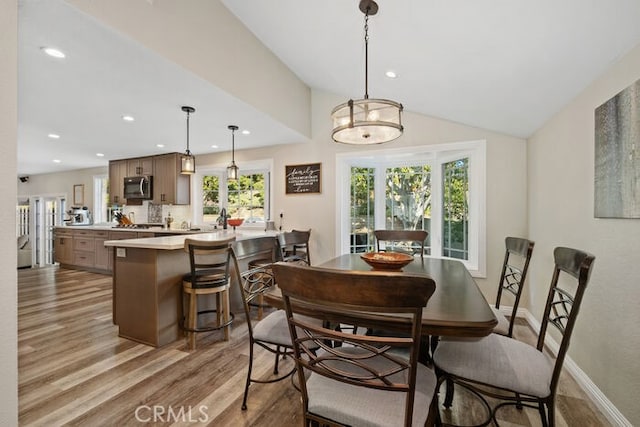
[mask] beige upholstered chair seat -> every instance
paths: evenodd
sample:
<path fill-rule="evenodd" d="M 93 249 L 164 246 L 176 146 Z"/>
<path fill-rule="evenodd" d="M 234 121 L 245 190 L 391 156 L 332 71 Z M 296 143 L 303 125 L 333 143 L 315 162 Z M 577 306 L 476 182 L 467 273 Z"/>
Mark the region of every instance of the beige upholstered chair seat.
<path fill-rule="evenodd" d="M 493 332 L 501 335 L 508 336 L 510 327 L 510 322 L 507 318 L 500 310 L 495 308 L 496 307 L 491 307 L 492 310 L 498 322 L 498 324 L 494 327 Z"/>
<path fill-rule="evenodd" d="M 290 347 L 292 346 L 290 334 L 285 311 L 283 310 L 276 310 L 264 318 L 255 325 L 253 329 L 253 334 L 254 340 L 281 346 Z M 303 316 L 304 320 L 316 325 L 322 326 L 322 322 L 314 319 Z"/>
<path fill-rule="evenodd" d="M 384 391 L 356 386 L 336 381 L 312 372 L 306 384 L 309 395 L 309 411 L 341 423 L 345 425 L 378 427 L 397 426 L 403 425 L 405 397 L 404 393 L 391 393 Z M 434 372 L 422 364 L 417 364 L 416 389 L 412 422 L 412 426 L 424 426 L 428 416 L 437 380 Z M 392 368 L 391 364 L 383 357 L 377 356 L 372 359 L 372 366 Z M 358 373 L 357 367 L 338 362 L 333 365 L 350 372 Z M 360 349 L 346 347 L 343 351 L 355 353 L 365 353 Z"/>
<path fill-rule="evenodd" d="M 545 397 L 551 394 L 550 388 L 555 361 L 534 347 L 511 338 L 496 334 L 492 334 L 479 340 L 461 341 L 453 341 L 441 340 L 434 354 L 434 361 L 437 366 L 450 374 L 473 381 L 492 385 L 523 394 L 539 397 Z"/>

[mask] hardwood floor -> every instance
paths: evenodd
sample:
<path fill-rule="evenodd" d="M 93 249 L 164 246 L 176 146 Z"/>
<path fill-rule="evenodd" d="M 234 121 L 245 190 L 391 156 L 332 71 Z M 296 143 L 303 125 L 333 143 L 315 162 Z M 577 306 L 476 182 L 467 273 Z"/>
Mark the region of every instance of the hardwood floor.
<path fill-rule="evenodd" d="M 252 384 L 250 391 L 247 411 L 240 410 L 248 358 L 248 340 L 243 316 L 236 314 L 230 341 L 223 342 L 221 332 L 198 335 L 197 350 L 188 352 L 185 340 L 157 349 L 118 337 L 111 319 L 111 276 L 50 267 L 18 271 L 18 295 L 19 417 L 20 425 L 39 426 L 130 426 L 138 425 L 285 426 L 301 424 L 298 394 L 289 381 L 272 384 Z M 569 376 L 564 375 L 559 388 L 557 426 L 592 426 L 609 425 Z M 468 422 L 477 413 L 473 401 L 457 391 L 453 409 L 442 411 L 443 420 Z M 514 409 L 501 412 L 501 426 L 540 426 L 537 412 L 528 409 L 521 411 Z M 268 353 L 258 351 L 253 370 L 266 377 L 270 376 L 273 360 Z M 529 342 L 535 342 L 535 335 L 524 323 L 516 327 L 516 338 Z M 284 361 L 280 369 L 285 370 L 290 361 Z"/>

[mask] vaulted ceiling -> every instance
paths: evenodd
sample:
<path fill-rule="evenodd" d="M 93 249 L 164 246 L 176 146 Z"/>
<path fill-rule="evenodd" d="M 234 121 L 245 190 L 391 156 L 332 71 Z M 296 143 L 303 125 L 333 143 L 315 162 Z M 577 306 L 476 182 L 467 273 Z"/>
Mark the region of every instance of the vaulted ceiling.
<path fill-rule="evenodd" d="M 381 10 L 369 20 L 369 96 L 375 98 L 387 98 L 402 102 L 406 110 L 525 138 L 529 136 L 625 53 L 640 42 L 640 3 L 636 0 L 577 0 L 524 2 L 509 0 L 377 0 Z M 19 111 L 18 172 L 23 175 L 104 165 L 109 159 L 185 150 L 185 116 L 178 106 L 190 103 L 199 107 L 192 120 L 191 150 L 198 153 L 229 151 L 231 139 L 226 125 L 236 122 L 252 132 L 236 142 L 247 148 L 302 141 L 305 137 L 257 109 L 221 91 L 217 87 L 147 49 L 60 0 L 21 0 L 19 4 Z M 349 98 L 361 98 L 364 94 L 364 18 L 358 7 L 358 0 L 289 0 L 267 1 L 221 0 L 224 5 L 269 49 L 308 86 Z M 68 54 L 63 61 L 44 56 L 40 47 L 54 45 Z M 121 116 L 129 114 L 137 119 L 131 123 L 123 122 Z M 159 0 L 144 0 L 150 8 L 159 6 Z M 398 75 L 394 80 L 384 76 L 389 69 Z M 198 111 L 218 111 L 210 115 L 198 117 Z M 59 139 L 48 138 L 49 133 L 61 135 Z"/>

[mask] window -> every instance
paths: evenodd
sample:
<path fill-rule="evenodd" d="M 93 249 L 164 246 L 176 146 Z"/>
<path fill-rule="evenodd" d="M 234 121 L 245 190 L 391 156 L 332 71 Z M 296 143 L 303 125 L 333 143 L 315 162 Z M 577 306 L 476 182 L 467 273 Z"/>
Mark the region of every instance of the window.
<path fill-rule="evenodd" d="M 263 226 L 265 221 L 270 219 L 270 210 L 269 203 L 271 195 L 270 190 L 271 161 L 267 162 L 258 162 L 252 165 L 245 165 L 240 171 L 240 175 L 238 181 L 227 181 L 226 174 L 226 168 L 213 168 L 200 167 L 195 179 L 201 185 L 195 186 L 193 222 L 211 225 L 215 224 L 220 215 L 220 211 L 224 208 L 231 217 L 244 219 L 243 226 Z"/>
<path fill-rule="evenodd" d="M 362 153 L 346 153 L 337 155 L 338 238 L 341 243 L 338 248 L 339 253 L 373 251 L 375 244 L 373 233 L 374 229 L 423 229 L 430 233 L 424 248 L 427 255 L 460 259 L 474 275 L 483 277 L 485 273 L 485 141 L 475 142 L 428 146 L 397 150 L 384 150 Z M 350 188 L 349 194 L 345 194 L 344 188 Z"/>
<path fill-rule="evenodd" d="M 263 173 L 254 173 L 250 174 L 241 174 L 237 181 L 228 182 L 227 201 L 227 210 L 232 217 L 239 218 L 244 218 L 246 223 L 262 223 L 266 220 L 265 215 L 265 183 L 267 180 L 267 174 Z"/>

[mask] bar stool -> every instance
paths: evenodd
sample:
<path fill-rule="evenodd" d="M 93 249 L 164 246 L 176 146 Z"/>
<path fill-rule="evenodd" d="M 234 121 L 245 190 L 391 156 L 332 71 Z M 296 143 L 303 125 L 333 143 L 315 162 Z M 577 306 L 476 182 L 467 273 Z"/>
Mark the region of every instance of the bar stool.
<path fill-rule="evenodd" d="M 295 262 L 302 265 L 311 265 L 310 261 L 309 244 L 310 234 L 311 230 L 302 231 L 300 230 L 293 230 L 289 232 L 283 232 L 278 235 L 278 239 L 282 255 L 282 260 L 285 262 Z"/>
<path fill-rule="evenodd" d="M 257 258 L 251 259 L 247 264 L 248 270 L 257 271 L 265 270 L 265 275 L 264 280 L 267 281 L 272 280 L 273 273 L 272 275 L 271 267 L 274 262 L 281 261 L 281 252 L 278 240 L 274 237 L 270 238 L 261 238 L 260 251 L 256 247 L 253 255 L 257 255 Z M 256 301 L 251 301 L 247 304 L 251 307 L 256 307 L 258 311 L 257 316 L 258 320 L 263 319 L 263 309 L 270 306 L 264 304 L 263 296 L 261 293 L 256 297 Z M 256 276 L 263 274 L 258 272 Z"/>
<path fill-rule="evenodd" d="M 186 238 L 184 244 L 184 250 L 189 254 L 190 266 L 190 273 L 183 276 L 183 298 L 188 295 L 188 310 L 183 322 L 182 327 L 187 333 L 189 349 L 195 349 L 196 333 L 224 329 L 224 341 L 229 340 L 230 328 L 234 316 L 229 307 L 230 269 L 231 256 L 230 243 L 235 240 L 235 236 L 228 239 L 212 241 L 201 240 Z M 198 297 L 202 295 L 212 295 L 215 295 L 216 309 L 198 310 Z M 207 313 L 216 313 L 216 324 L 198 327 L 198 316 Z"/>

